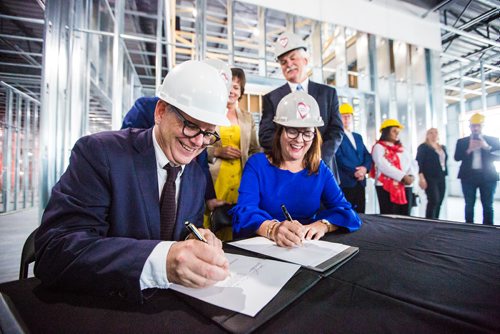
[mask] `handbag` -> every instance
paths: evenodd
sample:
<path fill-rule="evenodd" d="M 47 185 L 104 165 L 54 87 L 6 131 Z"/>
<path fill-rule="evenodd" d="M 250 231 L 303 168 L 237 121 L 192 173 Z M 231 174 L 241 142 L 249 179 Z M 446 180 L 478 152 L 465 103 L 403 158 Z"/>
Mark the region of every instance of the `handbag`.
<path fill-rule="evenodd" d="M 210 230 L 214 233 L 225 227 L 232 227 L 232 216 L 227 212 L 235 206 L 235 204 L 225 204 L 215 208 L 210 214 Z"/>
<path fill-rule="evenodd" d="M 417 207 L 420 203 L 420 198 L 418 194 L 413 192 L 412 197 L 411 207 Z"/>

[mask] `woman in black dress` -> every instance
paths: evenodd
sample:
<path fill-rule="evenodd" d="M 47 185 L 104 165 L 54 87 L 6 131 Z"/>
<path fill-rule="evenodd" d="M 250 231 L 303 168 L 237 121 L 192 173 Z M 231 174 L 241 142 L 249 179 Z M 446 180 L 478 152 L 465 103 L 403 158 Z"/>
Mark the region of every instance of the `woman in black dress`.
<path fill-rule="evenodd" d="M 439 219 L 440 210 L 444 197 L 446 188 L 445 181 L 445 177 L 447 174 L 447 160 L 448 156 L 444 145 L 439 144 L 439 136 L 437 128 L 430 128 L 426 134 L 426 140 L 418 147 L 416 159 L 419 165 L 419 186 L 425 190 L 427 197 L 426 218 Z"/>

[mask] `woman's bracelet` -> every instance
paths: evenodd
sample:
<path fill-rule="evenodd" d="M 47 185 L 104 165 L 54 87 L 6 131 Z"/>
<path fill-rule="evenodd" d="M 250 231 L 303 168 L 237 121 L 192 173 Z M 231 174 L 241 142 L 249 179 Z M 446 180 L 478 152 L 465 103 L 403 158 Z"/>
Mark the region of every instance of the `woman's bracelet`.
<path fill-rule="evenodd" d="M 272 238 L 273 232 L 276 226 L 276 225 L 280 222 L 274 219 L 268 224 L 267 228 L 266 235 L 268 239 L 273 240 Z"/>

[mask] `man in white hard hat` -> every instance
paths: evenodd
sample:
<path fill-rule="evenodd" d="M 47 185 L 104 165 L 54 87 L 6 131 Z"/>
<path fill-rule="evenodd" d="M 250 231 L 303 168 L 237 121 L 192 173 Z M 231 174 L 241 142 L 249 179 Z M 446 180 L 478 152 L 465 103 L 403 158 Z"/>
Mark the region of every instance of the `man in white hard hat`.
<path fill-rule="evenodd" d="M 309 80 L 307 71 L 307 67 L 309 60 L 306 43 L 297 35 L 289 32 L 285 32 L 279 36 L 275 44 L 275 56 L 279 63 L 287 83 L 265 95 L 263 101 L 262 117 L 259 129 L 259 141 L 262 147 L 267 151 L 271 149 L 273 135 L 275 130 L 275 125 L 273 119 L 276 113 L 277 106 L 282 98 L 291 92 L 298 90 L 303 90 L 315 98 L 319 106 L 321 116 L 326 124 L 318 129 L 323 137 L 322 153 L 322 159 L 334 173 L 338 181 L 338 177 L 337 168 L 334 155 L 342 140 L 343 134 L 343 128 L 341 118 L 340 120 L 338 97 L 335 89 L 326 85 L 320 84 Z"/>
<path fill-rule="evenodd" d="M 227 88 L 215 69 L 206 63 L 195 61 L 188 61 L 177 66 L 167 75 L 160 90 L 154 116 L 155 126 L 149 129 L 130 129 L 98 133 L 79 139 L 73 149 L 68 168 L 54 188 L 35 239 L 36 257 L 35 274 L 46 287 L 125 299 L 134 302 L 143 302 L 143 291 L 152 288 L 168 288 L 172 282 L 190 287 L 205 287 L 228 277 L 228 263 L 219 240 L 208 230 L 199 229 L 207 243 L 194 239 L 183 224 L 187 221 L 201 227 L 204 209 L 205 177 L 201 169 L 193 159 L 207 146 L 219 139 L 214 126 L 230 124 L 226 116 Z"/>
<path fill-rule="evenodd" d="M 136 100 L 131 108 L 124 117 L 121 129 L 130 128 L 149 128 L 154 126 L 155 122 L 155 111 L 159 98 L 157 95 L 152 97 L 141 97 Z M 211 174 L 210 174 L 207 150 L 205 149 L 198 155 L 196 159 L 198 163 L 202 168 L 205 173 L 207 184 L 205 194 L 206 205 L 210 212 L 212 211 L 217 207 L 227 203 L 217 199 Z M 205 59 L 204 62 L 215 68 L 225 83 L 228 91 L 228 95 L 230 94 L 232 86 L 232 71 L 228 64 L 218 59 Z"/>

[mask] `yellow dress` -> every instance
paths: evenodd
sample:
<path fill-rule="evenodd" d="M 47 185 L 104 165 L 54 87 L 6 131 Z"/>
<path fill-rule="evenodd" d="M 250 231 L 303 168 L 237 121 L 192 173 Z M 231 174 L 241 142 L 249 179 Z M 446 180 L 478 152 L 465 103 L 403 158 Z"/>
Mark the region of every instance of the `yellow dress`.
<path fill-rule="evenodd" d="M 233 160 L 222 159 L 219 172 L 216 180 L 214 180 L 214 186 L 217 199 L 225 201 L 232 204 L 236 204 L 238 197 L 238 191 L 242 175 L 242 164 L 241 159 L 231 159 Z M 230 146 L 240 149 L 240 138 L 241 134 L 239 125 L 234 125 L 230 126 L 221 126 L 220 129 L 221 144 L 223 147 Z M 217 237 L 224 241 L 232 240 L 232 228 L 224 228 L 216 233 Z M 209 224 L 208 216 L 205 216 L 204 226 L 208 228 Z"/>
<path fill-rule="evenodd" d="M 238 191 L 242 175 L 242 164 L 241 159 L 228 160 L 224 159 L 221 162 L 219 173 L 214 185 L 217 199 L 224 200 L 232 204 L 236 203 L 238 198 Z M 222 126 L 220 129 L 221 142 L 222 146 L 231 146 L 240 150 L 240 129 L 239 125 L 227 126 L 229 127 Z"/>

